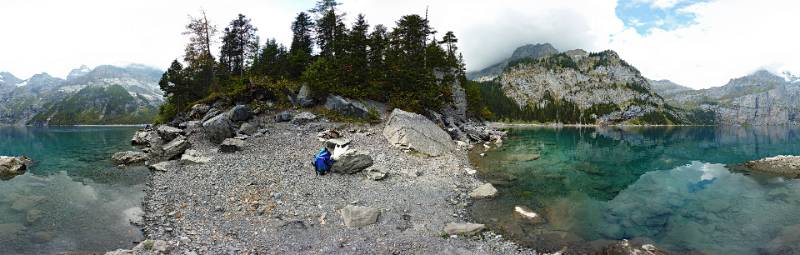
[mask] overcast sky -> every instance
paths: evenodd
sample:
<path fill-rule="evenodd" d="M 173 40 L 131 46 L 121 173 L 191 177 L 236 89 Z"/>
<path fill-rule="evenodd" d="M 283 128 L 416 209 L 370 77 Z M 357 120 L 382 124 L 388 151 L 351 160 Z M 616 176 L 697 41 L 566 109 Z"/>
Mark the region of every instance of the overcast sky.
<path fill-rule="evenodd" d="M 749 74 L 762 68 L 778 73 L 783 71 L 800 72 L 800 1 L 762 0 L 724 0 L 716 1 L 694 0 L 530 0 L 526 1 L 420 0 L 387 1 L 383 0 L 341 0 L 341 9 L 348 14 L 348 24 L 357 13 L 364 13 L 370 23 L 392 26 L 400 16 L 414 13 L 423 15 L 428 5 L 431 23 L 440 34 L 452 29 L 460 39 L 459 45 L 470 70 L 480 69 L 506 57 L 517 47 L 523 44 L 549 42 L 562 51 L 579 48 L 595 51 L 613 49 L 650 79 L 668 79 L 690 87 L 699 88 L 724 85 L 729 79 Z M 313 6 L 315 0 L 293 1 L 264 0 L 226 1 L 192 0 L 142 0 L 128 1 L 106 0 L 67 1 L 55 0 L 2 0 L 0 8 L 0 71 L 8 71 L 23 79 L 40 72 L 47 72 L 54 76 L 64 77 L 72 69 L 82 65 L 141 63 L 165 69 L 172 59 L 180 59 L 187 39 L 181 34 L 188 19 L 187 15 L 197 15 L 201 8 L 206 9 L 211 20 L 222 29 L 239 12 L 251 17 L 261 38 L 274 38 L 287 45 L 290 41 L 290 24 L 296 14 Z"/>

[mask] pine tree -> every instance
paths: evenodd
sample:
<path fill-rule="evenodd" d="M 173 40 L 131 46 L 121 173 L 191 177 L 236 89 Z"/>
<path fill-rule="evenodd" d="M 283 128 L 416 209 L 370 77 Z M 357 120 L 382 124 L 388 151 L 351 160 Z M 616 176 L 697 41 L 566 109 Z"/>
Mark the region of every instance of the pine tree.
<path fill-rule="evenodd" d="M 220 62 L 222 67 L 226 68 L 228 73 L 238 75 L 243 78 L 245 69 L 252 63 L 258 51 L 258 37 L 256 34 L 257 29 L 251 24 L 251 20 L 247 18 L 242 14 L 238 14 L 237 18 L 230 22 L 229 26 L 224 29 L 220 54 Z"/>
<path fill-rule="evenodd" d="M 360 93 L 366 95 L 366 86 L 368 78 L 368 61 L 369 57 L 368 52 L 368 34 L 369 26 L 363 14 L 359 14 L 348 37 L 347 61 L 345 70 L 349 71 L 344 74 L 349 77 L 346 80 L 347 84 L 355 86 Z"/>
<path fill-rule="evenodd" d="M 305 12 L 300 12 L 292 24 L 293 37 L 289 52 L 288 63 L 288 74 L 290 78 L 295 79 L 300 77 L 310 63 L 312 58 L 313 42 L 311 33 L 312 35 L 313 24 L 310 17 Z"/>
<path fill-rule="evenodd" d="M 276 42 L 274 38 L 267 40 L 253 65 L 252 72 L 258 75 L 265 75 L 274 79 L 280 79 L 285 78 L 288 74 L 287 63 L 288 65 L 288 53 L 286 47 Z"/>

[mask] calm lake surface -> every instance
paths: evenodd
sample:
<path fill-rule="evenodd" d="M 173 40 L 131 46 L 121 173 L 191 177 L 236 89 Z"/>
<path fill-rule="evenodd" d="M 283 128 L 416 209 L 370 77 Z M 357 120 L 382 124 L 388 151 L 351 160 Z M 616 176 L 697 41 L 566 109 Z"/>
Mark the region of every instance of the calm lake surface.
<path fill-rule="evenodd" d="M 686 127 L 668 128 L 531 128 L 510 130 L 508 138 L 499 149 L 488 151 L 485 157 L 470 156 L 484 179 L 495 184 L 500 192 L 497 199 L 477 201 L 472 208 L 473 217 L 525 245 L 549 251 L 557 251 L 566 246 L 574 253 L 590 252 L 612 240 L 629 239 L 655 242 L 658 247 L 677 252 L 702 252 L 708 254 L 800 254 L 800 180 L 730 171 L 726 165 L 777 155 L 800 155 L 800 129 L 787 127 Z M 546 218 L 545 224 L 534 224 L 512 216 L 516 205 L 525 205 Z M 540 160 L 526 161 L 529 155 L 540 155 Z"/>
<path fill-rule="evenodd" d="M 46 128 L 0 127 L 0 155 L 14 156 L 25 155 L 35 161 L 26 174 L 0 182 L 0 254 L 49 254 L 65 252 L 92 252 L 113 250 L 119 248 L 130 248 L 134 242 L 142 239 L 142 232 L 129 222 L 142 215 L 141 203 L 143 199 L 147 170 L 143 167 L 121 169 L 114 167 L 110 159 L 113 153 L 124 150 L 131 150 L 130 139 L 137 127 L 80 127 Z"/>

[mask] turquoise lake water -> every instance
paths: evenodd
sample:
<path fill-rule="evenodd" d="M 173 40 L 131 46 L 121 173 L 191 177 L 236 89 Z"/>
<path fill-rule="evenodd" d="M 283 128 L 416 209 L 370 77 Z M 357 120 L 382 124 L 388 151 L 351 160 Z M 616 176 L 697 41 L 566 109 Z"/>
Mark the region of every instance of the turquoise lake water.
<path fill-rule="evenodd" d="M 148 172 L 144 167 L 116 168 L 109 159 L 116 151 L 131 150 L 130 139 L 137 127 L 80 127 L 46 128 L 0 127 L 0 155 L 13 156 L 25 155 L 35 161 L 25 174 L 6 181 L 0 181 L 0 254 L 50 254 L 66 252 L 95 252 L 133 247 L 133 242 L 142 240 L 142 232 L 129 222 L 142 214 L 141 204 Z"/>
<path fill-rule="evenodd" d="M 731 171 L 726 165 L 777 155 L 800 155 L 800 129 L 787 127 L 742 127 L 610 128 L 545 128 L 511 129 L 508 137 L 499 149 L 488 151 L 485 157 L 470 156 L 484 179 L 495 184 L 500 193 L 497 199 L 476 201 L 472 208 L 473 217 L 525 245 L 554 252 L 570 246 L 570 253 L 591 252 L 613 240 L 630 239 L 654 243 L 659 247 L 680 253 L 700 252 L 708 254 L 800 254 L 800 180 Z M 527 206 L 544 217 L 547 223 L 536 224 L 514 217 L 512 212 L 517 205 Z M 525 161 L 531 155 L 540 155 L 539 160 Z"/>

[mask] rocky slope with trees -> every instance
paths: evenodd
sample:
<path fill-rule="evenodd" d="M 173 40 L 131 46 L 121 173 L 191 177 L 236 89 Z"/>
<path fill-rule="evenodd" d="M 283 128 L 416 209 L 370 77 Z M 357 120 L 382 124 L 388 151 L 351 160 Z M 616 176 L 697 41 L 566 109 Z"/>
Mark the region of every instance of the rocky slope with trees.
<path fill-rule="evenodd" d="M 638 70 L 623 60 L 614 51 L 605 51 L 597 53 L 588 53 L 582 50 L 575 50 L 559 53 L 548 45 L 538 46 L 539 51 L 527 50 L 531 46 L 524 46 L 517 50 L 505 66 L 502 73 L 491 81 L 472 85 L 477 86 L 481 97 L 476 102 L 485 104 L 491 119 L 511 121 L 528 121 L 544 123 L 590 124 L 686 124 L 686 117 L 664 102 L 663 98 L 654 91 L 646 78 L 642 77 Z M 529 55 L 532 57 L 520 57 L 515 55 Z"/>
<path fill-rule="evenodd" d="M 750 75 L 730 80 L 726 85 L 707 89 L 684 91 L 665 95 L 667 102 L 673 105 L 688 109 L 697 109 L 713 112 L 716 123 L 728 125 L 747 125 L 760 126 L 783 125 L 800 125 L 800 100 L 796 100 L 800 95 L 800 83 L 785 78 L 771 73 L 767 71 L 761 70 Z"/>

